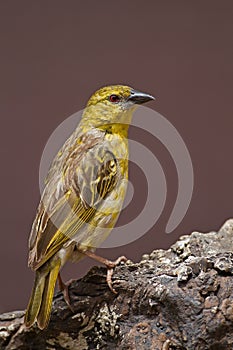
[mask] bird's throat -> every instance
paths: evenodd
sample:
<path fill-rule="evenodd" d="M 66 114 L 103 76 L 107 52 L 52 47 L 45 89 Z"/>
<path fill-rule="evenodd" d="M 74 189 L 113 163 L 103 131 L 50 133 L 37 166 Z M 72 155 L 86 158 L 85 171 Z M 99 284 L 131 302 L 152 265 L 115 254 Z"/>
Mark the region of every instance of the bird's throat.
<path fill-rule="evenodd" d="M 129 125 L 127 124 L 117 123 L 113 123 L 111 124 L 107 124 L 99 126 L 98 128 L 104 131 L 109 134 L 118 134 L 122 136 L 123 137 L 127 137 L 128 133 Z"/>

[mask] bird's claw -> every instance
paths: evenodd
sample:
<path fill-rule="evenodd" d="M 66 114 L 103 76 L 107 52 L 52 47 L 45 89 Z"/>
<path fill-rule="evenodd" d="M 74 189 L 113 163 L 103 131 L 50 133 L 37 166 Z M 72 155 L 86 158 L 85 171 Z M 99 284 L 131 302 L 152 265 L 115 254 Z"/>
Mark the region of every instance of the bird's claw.
<path fill-rule="evenodd" d="M 62 291 L 64 299 L 66 303 L 70 310 L 74 313 L 74 310 L 72 306 L 70 301 L 69 290 L 69 285 L 71 284 L 72 280 L 71 280 L 66 283 L 63 282 L 61 278 L 60 274 L 59 272 L 58 279 L 58 283 L 60 291 Z"/>
<path fill-rule="evenodd" d="M 115 294 L 118 294 L 116 290 L 113 288 L 112 283 L 112 278 L 114 270 L 115 267 L 123 261 L 124 262 L 126 262 L 128 259 L 124 256 L 120 256 L 114 261 L 106 261 L 107 272 L 106 281 L 108 285 L 110 290 Z"/>

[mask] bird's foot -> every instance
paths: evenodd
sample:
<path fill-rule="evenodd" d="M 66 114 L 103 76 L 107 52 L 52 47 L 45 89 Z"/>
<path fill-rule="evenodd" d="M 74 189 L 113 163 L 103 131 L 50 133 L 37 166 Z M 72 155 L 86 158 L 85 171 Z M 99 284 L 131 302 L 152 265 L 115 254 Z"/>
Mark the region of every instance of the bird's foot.
<path fill-rule="evenodd" d="M 64 299 L 67 305 L 73 313 L 74 311 L 74 310 L 72 306 L 71 305 L 69 293 L 69 286 L 71 282 L 70 280 L 68 283 L 64 283 L 62 280 L 60 273 L 58 275 L 58 284 L 60 291 L 62 291 Z"/>
<path fill-rule="evenodd" d="M 112 283 L 112 278 L 115 266 L 116 267 L 121 261 L 125 262 L 128 260 L 125 256 L 121 256 L 119 257 L 114 261 L 109 260 L 105 258 L 101 257 L 90 251 L 82 251 L 80 248 L 80 252 L 97 261 L 102 263 L 103 264 L 107 267 L 107 272 L 106 281 L 108 285 L 110 290 L 114 293 L 117 294 L 116 290 L 113 288 Z"/>
<path fill-rule="evenodd" d="M 120 256 L 120 257 L 115 260 L 116 261 L 111 261 L 106 259 L 107 264 L 106 262 L 105 264 L 107 268 L 107 275 L 106 280 L 108 285 L 110 289 L 113 293 L 117 294 L 116 290 L 113 288 L 112 283 L 112 278 L 114 270 L 115 267 L 123 261 L 124 262 L 126 262 L 128 259 L 124 256 Z"/>

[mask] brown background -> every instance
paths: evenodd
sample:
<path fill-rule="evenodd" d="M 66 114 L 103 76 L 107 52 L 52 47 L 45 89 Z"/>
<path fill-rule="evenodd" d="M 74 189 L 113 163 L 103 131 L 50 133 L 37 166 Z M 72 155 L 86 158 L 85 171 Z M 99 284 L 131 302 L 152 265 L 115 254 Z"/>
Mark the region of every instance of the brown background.
<path fill-rule="evenodd" d="M 217 228 L 228 218 L 232 216 L 232 181 L 233 177 L 232 144 L 233 110 L 232 106 L 233 70 L 233 47 L 232 43 L 233 23 L 233 1 L 144 1 L 139 0 L 129 1 L 20 1 L 0 1 L 0 28 L 1 44 L 0 69 L 1 161 L 1 201 L 0 274 L 1 278 L 0 299 L 0 312 L 26 307 L 34 275 L 27 267 L 27 238 L 39 198 L 38 173 L 40 159 L 44 146 L 52 131 L 67 117 L 84 107 L 88 97 L 100 86 L 115 83 L 124 83 L 157 96 L 157 100 L 149 105 L 168 119 L 177 129 L 186 143 L 193 161 L 195 176 L 195 186 L 191 205 L 183 221 L 171 235 L 165 235 L 164 230 L 176 196 L 177 180 L 174 164 L 164 148 L 159 142 L 153 141 L 154 152 L 162 164 L 168 180 L 168 196 L 165 209 L 155 227 L 138 241 L 120 248 L 101 251 L 102 255 L 113 258 L 123 254 L 136 261 L 144 253 L 156 248 L 166 248 L 181 235 L 195 230 L 206 231 Z M 92 265 L 92 261 L 84 260 L 78 265 L 70 265 L 65 268 L 65 278 L 81 276 Z M 138 181 L 134 172 L 134 181 Z"/>

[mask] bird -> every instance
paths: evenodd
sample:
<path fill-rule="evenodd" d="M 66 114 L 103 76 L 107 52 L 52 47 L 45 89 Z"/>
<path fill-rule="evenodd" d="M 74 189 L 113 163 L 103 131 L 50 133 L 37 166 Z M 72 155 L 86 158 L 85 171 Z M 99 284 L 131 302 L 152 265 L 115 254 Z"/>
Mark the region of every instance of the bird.
<path fill-rule="evenodd" d="M 45 185 L 32 226 L 29 241 L 29 250 L 28 265 L 35 273 L 34 284 L 23 322 L 29 329 L 35 322 L 40 330 L 46 329 L 49 323 L 55 286 L 57 281 L 67 303 L 71 307 L 67 285 L 61 279 L 60 270 L 67 261 L 78 262 L 86 255 L 104 264 L 107 268 L 107 283 L 110 289 L 115 292 L 111 280 L 114 267 L 121 261 L 127 260 L 124 256 L 120 257 L 115 261 L 111 261 L 95 254 L 95 250 L 108 236 L 115 225 L 121 210 L 127 190 L 129 153 L 128 148 L 128 131 L 134 111 L 139 105 L 154 99 L 153 96 L 124 85 L 113 85 L 100 88 L 90 97 L 84 110 L 79 124 L 58 152 L 51 164 L 45 181 Z"/>

